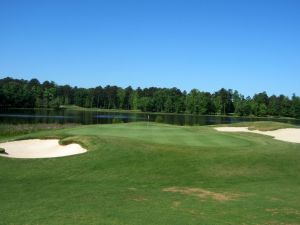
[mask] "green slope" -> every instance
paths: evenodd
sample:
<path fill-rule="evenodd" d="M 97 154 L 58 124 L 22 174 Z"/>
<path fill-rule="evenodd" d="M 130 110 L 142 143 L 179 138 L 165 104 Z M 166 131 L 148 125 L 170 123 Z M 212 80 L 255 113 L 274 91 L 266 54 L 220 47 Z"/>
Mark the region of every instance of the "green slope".
<path fill-rule="evenodd" d="M 214 224 L 300 224 L 300 145 L 273 140 L 271 137 L 253 134 L 225 133 L 217 132 L 211 127 L 182 127 L 151 123 L 131 123 L 125 124 L 81 126 L 62 130 L 42 131 L 21 136 L 11 136 L 10 139 L 43 137 L 41 138 L 60 137 L 62 143 L 79 142 L 89 149 L 88 153 L 82 155 L 52 159 L 27 160 L 0 158 L 0 224 L 77 224 L 132 225 L 149 224 L 153 225 Z"/>

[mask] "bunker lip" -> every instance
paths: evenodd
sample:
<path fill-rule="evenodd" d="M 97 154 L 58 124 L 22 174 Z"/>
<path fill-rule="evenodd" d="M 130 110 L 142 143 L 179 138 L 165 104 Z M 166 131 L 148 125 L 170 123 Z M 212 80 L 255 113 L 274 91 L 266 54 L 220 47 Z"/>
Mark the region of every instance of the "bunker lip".
<path fill-rule="evenodd" d="M 27 139 L 29 140 L 24 140 L 0 143 L 0 148 L 4 148 L 7 154 L 0 154 L 0 156 L 12 158 L 36 159 L 39 158 L 52 158 L 68 156 L 80 154 L 85 153 L 87 150 L 83 148 L 78 144 L 60 145 L 58 139 L 49 139 L 45 140 L 37 139 Z"/>
<path fill-rule="evenodd" d="M 222 132 L 246 132 L 259 134 L 271 136 L 275 139 L 277 140 L 294 143 L 300 143 L 300 129 L 296 128 L 287 128 L 270 131 L 269 131 L 249 130 L 248 127 L 216 127 L 215 130 Z"/>

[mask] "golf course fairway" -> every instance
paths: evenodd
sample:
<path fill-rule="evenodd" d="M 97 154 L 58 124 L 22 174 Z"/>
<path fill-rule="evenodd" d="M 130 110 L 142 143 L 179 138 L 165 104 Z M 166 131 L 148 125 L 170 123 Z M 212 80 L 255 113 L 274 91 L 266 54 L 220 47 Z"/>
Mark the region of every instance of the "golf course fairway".
<path fill-rule="evenodd" d="M 178 126 L 155 123 L 126 123 L 122 124 L 77 126 L 69 128 L 34 132 L 30 134 L 19 134 L 8 136 L 0 136 L 0 142 L 22 139 L 60 139 L 60 144 L 78 143 L 88 151 L 84 154 L 50 159 L 19 159 L 0 157 L 0 223 L 5 225 L 40 224 L 66 225 L 71 224 L 136 225 L 165 225 L 266 224 L 276 225 L 289 224 L 300 224 L 300 144 L 284 142 L 263 135 L 251 133 L 226 133 L 216 131 L 213 126 Z"/>

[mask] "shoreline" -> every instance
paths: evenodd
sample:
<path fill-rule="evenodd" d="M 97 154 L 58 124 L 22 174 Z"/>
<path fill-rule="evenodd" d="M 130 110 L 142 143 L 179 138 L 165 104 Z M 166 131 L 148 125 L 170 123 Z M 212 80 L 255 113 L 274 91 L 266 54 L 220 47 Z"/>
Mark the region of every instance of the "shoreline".
<path fill-rule="evenodd" d="M 61 107 L 57 109 L 53 108 L 27 108 L 5 107 L 1 107 L 0 110 L 34 110 L 39 111 L 37 110 L 46 111 L 72 111 L 89 112 L 110 113 L 131 114 L 139 114 L 160 115 L 169 115 L 180 116 L 211 117 L 216 117 L 235 118 L 256 119 L 267 119 L 288 120 L 293 120 L 300 121 L 300 118 L 287 117 L 267 116 L 262 117 L 254 116 L 239 116 L 235 114 L 203 114 L 180 113 L 156 112 L 151 112 L 145 111 L 145 112 L 138 110 L 134 110 L 112 109 L 91 108 L 87 108 L 76 106 L 73 109 L 71 105 L 71 107 Z"/>

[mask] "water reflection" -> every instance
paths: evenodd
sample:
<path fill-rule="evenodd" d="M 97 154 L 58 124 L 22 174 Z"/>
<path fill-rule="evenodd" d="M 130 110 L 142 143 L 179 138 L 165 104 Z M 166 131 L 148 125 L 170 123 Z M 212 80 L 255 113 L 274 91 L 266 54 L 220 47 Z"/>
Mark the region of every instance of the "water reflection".
<path fill-rule="evenodd" d="M 45 110 L 37 109 L 39 110 L 27 109 L 0 109 L 0 123 L 10 123 L 14 124 L 27 123 L 69 123 L 92 124 L 106 124 L 120 122 L 125 122 L 148 121 L 148 115 L 149 117 L 149 121 L 153 121 L 170 124 L 183 125 L 209 125 L 216 124 L 233 123 L 247 121 L 276 121 L 300 125 L 300 120 L 288 119 L 262 118 L 252 118 L 220 116 L 205 116 L 185 115 L 163 114 L 132 113 L 103 112 L 78 111 L 66 110 Z"/>
<path fill-rule="evenodd" d="M 22 114 L 24 115 L 18 114 L 0 114 L 0 117 L 7 117 L 22 118 L 51 118 L 60 119 L 73 118 L 73 116 L 59 116 L 43 115 L 34 115 Z"/>

